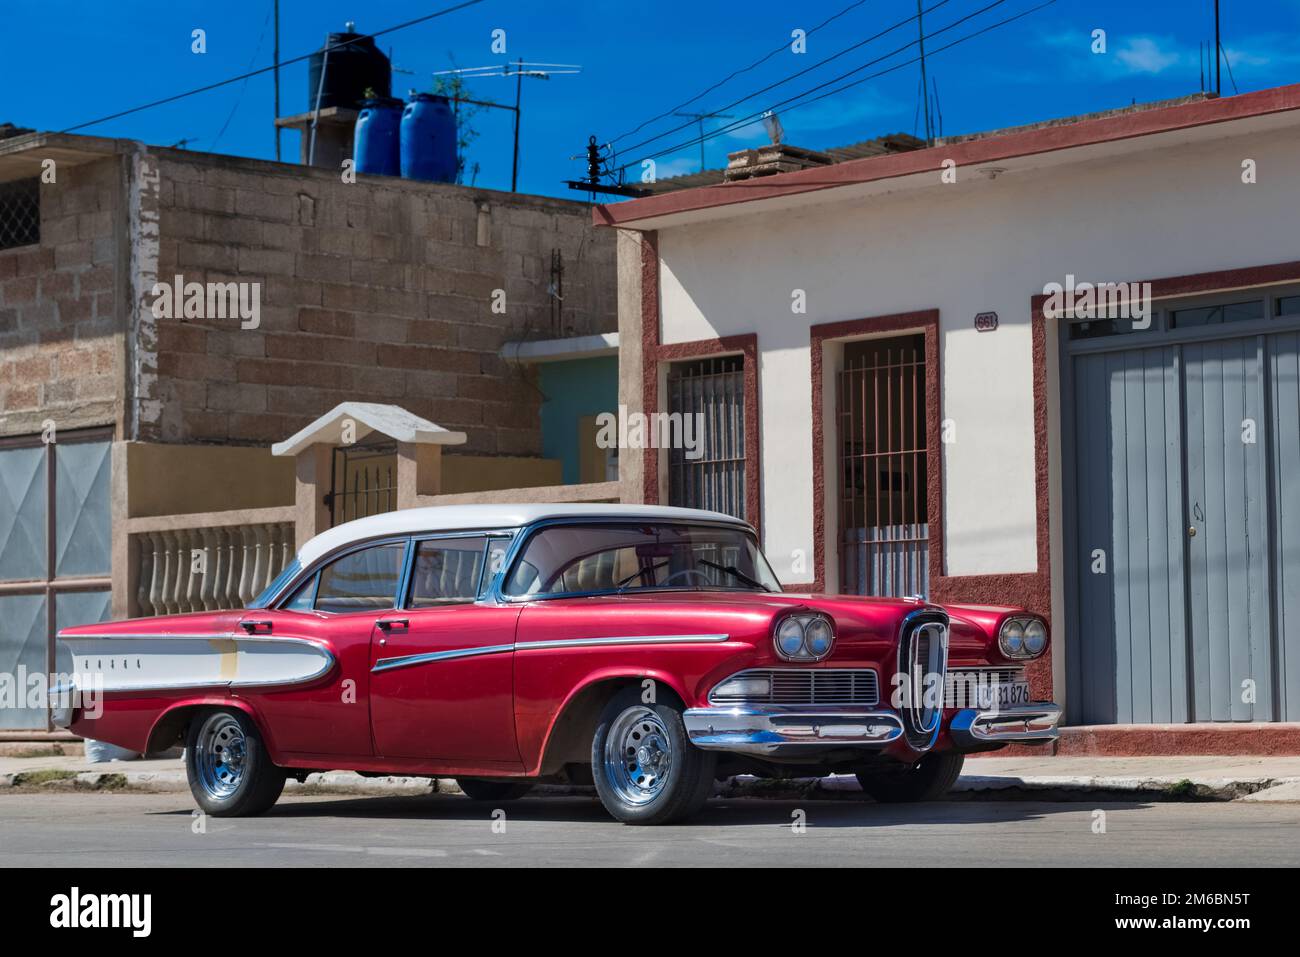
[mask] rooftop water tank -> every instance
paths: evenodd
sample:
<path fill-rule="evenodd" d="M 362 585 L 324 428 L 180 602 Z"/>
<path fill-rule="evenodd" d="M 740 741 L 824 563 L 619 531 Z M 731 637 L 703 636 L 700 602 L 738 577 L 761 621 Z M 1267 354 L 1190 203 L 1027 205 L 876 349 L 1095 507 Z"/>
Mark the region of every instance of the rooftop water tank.
<path fill-rule="evenodd" d="M 451 183 L 457 179 L 457 120 L 447 97 L 425 93 L 416 93 L 406 105 L 401 116 L 400 135 L 400 164 L 402 178 Z"/>
<path fill-rule="evenodd" d="M 391 65 L 389 59 L 376 47 L 373 38 L 352 31 L 353 24 L 349 23 L 347 32 L 329 34 L 328 45 L 312 54 L 308 61 L 308 112 L 317 109 L 318 89 L 320 94 L 320 108 L 339 107 L 359 110 L 368 90 L 376 97 L 388 97 L 391 89 Z M 323 86 L 321 82 L 322 68 L 325 74 Z"/>

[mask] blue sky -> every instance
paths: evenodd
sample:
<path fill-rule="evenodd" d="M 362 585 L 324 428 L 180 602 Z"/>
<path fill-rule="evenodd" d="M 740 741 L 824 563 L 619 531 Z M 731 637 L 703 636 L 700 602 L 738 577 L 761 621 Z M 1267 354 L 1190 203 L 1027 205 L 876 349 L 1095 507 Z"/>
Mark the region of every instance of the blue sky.
<path fill-rule="evenodd" d="M 854 0 L 750 1 L 745 4 L 675 0 L 610 3 L 557 0 L 486 0 L 475 7 L 380 38 L 399 69 L 393 91 L 429 88 L 433 70 L 500 62 L 490 49 L 493 29 L 505 29 L 508 57 L 582 65 L 582 74 L 525 81 L 521 190 L 573 197 L 560 181 L 583 175 L 583 162 L 572 160 L 593 133 L 606 141 L 692 97 L 849 6 Z M 0 52 L 0 121 L 54 131 L 271 63 L 270 0 L 222 4 L 6 0 Z M 1212 0 L 1058 0 L 1040 11 L 929 57 L 929 73 L 937 83 L 945 134 L 969 132 L 1192 93 L 1201 89 L 1197 44 L 1212 38 Z M 754 99 L 732 103 L 915 14 L 915 0 L 866 0 L 807 38 L 807 53 L 783 51 L 686 107 L 749 116 L 915 40 L 914 22 Z M 192 149 L 273 158 L 272 83 L 268 75 L 88 128 L 84 132 L 169 145 L 188 138 Z M 919 72 L 914 64 L 804 107 L 778 109 L 789 143 L 820 149 L 916 127 Z M 1300 80 L 1300 0 L 1222 0 L 1223 38 L 1237 87 L 1243 92 Z M 367 33 L 449 6 L 453 0 L 351 3 L 338 0 L 281 0 L 281 59 L 308 53 L 351 18 Z M 468 153 L 482 187 L 509 188 L 511 115 L 488 110 L 473 121 L 480 135 Z M 928 42 L 930 50 L 1036 5 L 1042 0 L 1006 0 Z M 721 166 L 727 152 L 767 141 L 760 123 L 751 123 L 706 143 L 709 166 Z M 996 0 L 925 0 L 928 34 Z M 306 65 L 300 62 L 281 71 L 284 113 L 307 110 Z M 660 177 L 699 169 L 699 146 L 692 145 L 656 158 Z M 512 100 L 514 80 L 491 78 L 472 83 L 474 96 Z M 695 126 L 619 156 L 634 161 L 692 138 Z M 623 150 L 686 121 L 669 118 L 616 142 Z M 910 48 L 848 78 L 855 79 L 915 56 Z M 191 30 L 207 30 L 207 53 L 191 53 Z M 1091 52 L 1094 29 L 1106 30 L 1106 53 Z M 284 133 L 285 158 L 297 157 L 297 134 Z M 1225 69 L 1224 94 L 1233 92 Z"/>

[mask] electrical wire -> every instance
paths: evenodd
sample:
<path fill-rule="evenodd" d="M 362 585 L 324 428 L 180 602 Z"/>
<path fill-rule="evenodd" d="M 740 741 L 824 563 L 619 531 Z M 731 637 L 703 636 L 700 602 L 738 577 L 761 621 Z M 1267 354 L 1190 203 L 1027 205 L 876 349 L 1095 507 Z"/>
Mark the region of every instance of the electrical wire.
<path fill-rule="evenodd" d="M 807 99 L 803 98 L 864 69 L 869 63 L 786 99 L 766 109 L 755 113 L 689 141 L 640 158 L 617 168 L 614 172 L 619 172 L 647 159 L 657 158 L 699 144 L 699 142 L 721 136 L 752 123 L 766 113 L 779 107 L 788 112 L 837 94 L 875 78 L 888 74 L 920 61 L 920 56 L 911 59 L 849 82 L 841 86 Z M 1057 0 L 1046 1 L 926 52 L 927 59 L 953 47 L 1029 15 L 1054 4 Z M 993 3 L 925 36 L 927 40 L 999 5 L 1003 0 Z M 894 55 L 897 51 L 871 62 L 873 63 Z M 909 46 L 915 45 L 919 41 L 913 41 Z"/>
<path fill-rule="evenodd" d="M 68 133 L 173 102 L 257 76 L 275 69 L 307 60 L 321 51 L 315 51 L 254 70 L 189 91 L 171 96 L 66 128 L 58 132 Z M 485 0 L 464 0 L 459 4 L 368 34 L 336 44 L 330 44 L 325 48 L 331 52 L 370 39 L 401 30 L 480 4 Z"/>
<path fill-rule="evenodd" d="M 951 0 L 940 0 L 928 9 L 897 22 L 883 30 L 856 43 L 816 63 L 716 109 L 712 112 L 720 113 L 772 90 L 819 68 L 894 31 L 947 4 Z M 631 152 L 656 141 L 694 125 L 692 120 L 650 137 L 630 146 L 621 148 L 623 152 Z M 916 44 L 919 40 L 915 40 L 882 57 L 871 61 L 856 69 L 863 69 Z M 988 9 L 1007 0 L 996 0 Z M 856 71 L 851 71 L 840 76 L 847 76 Z"/>
<path fill-rule="evenodd" d="M 241 104 L 247 89 L 248 79 L 246 78 L 241 86 L 235 102 L 211 145 L 211 151 L 215 151 Z M 266 18 L 253 55 L 249 62 L 249 68 L 256 62 L 263 44 L 272 13 L 269 11 Z"/>
<path fill-rule="evenodd" d="M 784 43 L 747 66 L 734 71 L 726 77 L 687 100 L 654 117 L 646 120 L 637 126 L 609 140 L 609 145 L 638 132 L 645 127 L 686 107 L 740 75 L 754 69 L 773 57 L 789 49 L 789 43 Z M 863 4 L 868 0 L 858 0 L 806 32 L 804 36 L 809 36 Z"/>

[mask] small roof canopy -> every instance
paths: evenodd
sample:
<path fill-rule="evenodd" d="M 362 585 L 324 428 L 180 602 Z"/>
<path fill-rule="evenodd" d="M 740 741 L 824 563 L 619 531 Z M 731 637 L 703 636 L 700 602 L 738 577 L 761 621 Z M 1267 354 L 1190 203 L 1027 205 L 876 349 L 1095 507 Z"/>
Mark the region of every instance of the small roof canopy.
<path fill-rule="evenodd" d="M 402 443 L 452 445 L 466 443 L 466 433 L 445 429 L 396 405 L 356 402 L 343 402 L 289 438 L 272 446 L 272 454 L 278 456 L 293 456 L 316 443 L 340 445 L 344 421 L 349 420 L 355 423 L 354 442 L 376 432 Z"/>

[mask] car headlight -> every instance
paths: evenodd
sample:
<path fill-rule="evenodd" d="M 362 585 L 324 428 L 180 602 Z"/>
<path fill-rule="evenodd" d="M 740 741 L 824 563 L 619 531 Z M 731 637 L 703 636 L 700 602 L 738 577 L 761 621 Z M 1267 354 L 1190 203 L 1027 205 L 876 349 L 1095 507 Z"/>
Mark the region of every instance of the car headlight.
<path fill-rule="evenodd" d="M 829 623 L 825 619 L 815 618 L 808 623 L 804 630 L 804 641 L 806 650 L 814 657 L 822 658 L 830 651 L 833 640 L 833 633 Z"/>
<path fill-rule="evenodd" d="M 803 651 L 804 643 L 804 631 L 801 623 L 796 617 L 788 617 L 782 621 L 776 632 L 776 645 L 779 652 L 785 658 L 794 659 L 799 657 Z"/>
<path fill-rule="evenodd" d="M 830 620 L 821 614 L 794 614 L 783 618 L 777 626 L 774 636 L 774 642 L 777 653 L 782 658 L 793 661 L 818 661 L 830 654 L 834 643 L 834 630 Z"/>
<path fill-rule="evenodd" d="M 1032 619 L 1026 622 L 1024 630 L 1024 648 L 1027 654 L 1034 656 L 1041 655 L 1047 646 L 1047 630 L 1045 624 L 1037 619 Z"/>
<path fill-rule="evenodd" d="M 1040 618 L 1009 618 L 1003 623 L 998 636 L 999 648 L 1005 657 L 1013 659 L 1029 659 L 1036 658 L 1044 652 L 1047 646 L 1048 636 L 1046 625 Z"/>

